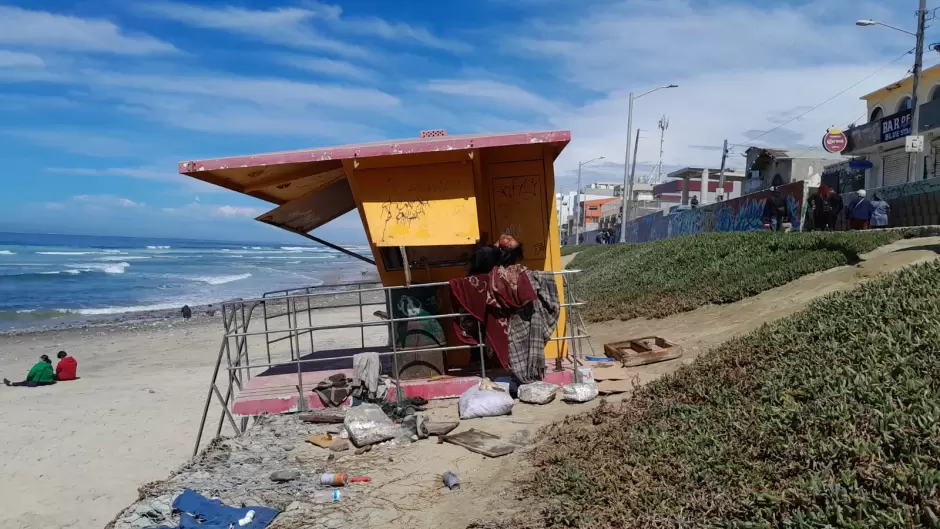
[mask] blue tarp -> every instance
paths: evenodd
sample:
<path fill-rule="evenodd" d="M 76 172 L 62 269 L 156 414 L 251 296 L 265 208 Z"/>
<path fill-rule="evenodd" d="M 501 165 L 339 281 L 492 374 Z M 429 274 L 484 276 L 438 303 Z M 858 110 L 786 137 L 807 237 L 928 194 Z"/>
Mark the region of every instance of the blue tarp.
<path fill-rule="evenodd" d="M 189 489 L 185 489 L 176 499 L 173 503 L 173 508 L 181 512 L 180 524 L 174 527 L 162 526 L 156 529 L 228 529 L 232 524 L 239 529 L 264 529 L 272 522 L 279 513 L 276 509 L 264 507 L 251 507 L 237 508 L 224 505 L 218 500 L 208 499 Z M 246 516 L 248 511 L 254 511 L 254 516 L 252 522 L 244 526 L 239 526 L 238 521 Z"/>

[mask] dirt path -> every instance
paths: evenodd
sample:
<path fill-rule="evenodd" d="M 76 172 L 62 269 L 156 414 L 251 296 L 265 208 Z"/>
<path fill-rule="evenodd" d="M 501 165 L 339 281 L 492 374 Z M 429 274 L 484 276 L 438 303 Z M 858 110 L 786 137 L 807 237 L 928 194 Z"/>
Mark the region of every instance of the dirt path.
<path fill-rule="evenodd" d="M 879 274 L 894 271 L 913 264 L 925 262 L 937 258 L 940 253 L 940 236 L 899 241 L 862 255 L 862 262 L 857 265 L 840 267 L 809 275 L 782 286 L 764 292 L 756 296 L 726 305 L 710 305 L 688 312 L 656 320 L 640 319 L 593 324 L 588 326 L 592 344 L 598 353 L 602 352 L 604 343 L 651 334 L 660 335 L 681 345 L 686 353 L 682 361 L 688 363 L 704 350 L 757 328 L 764 323 L 787 316 L 803 309 L 816 298 L 850 288 Z M 652 373 L 668 372 L 675 369 L 678 362 L 667 362 L 649 367 Z"/>

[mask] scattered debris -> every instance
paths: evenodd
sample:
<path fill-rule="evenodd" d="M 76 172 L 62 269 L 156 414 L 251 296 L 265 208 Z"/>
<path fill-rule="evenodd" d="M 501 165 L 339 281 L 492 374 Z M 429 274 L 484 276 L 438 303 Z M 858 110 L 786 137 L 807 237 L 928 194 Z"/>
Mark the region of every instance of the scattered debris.
<path fill-rule="evenodd" d="M 339 452 L 346 451 L 350 449 L 351 445 L 349 441 L 345 439 L 335 439 L 331 445 L 330 445 L 329 449 L 334 452 Z"/>
<path fill-rule="evenodd" d="M 458 476 L 455 472 L 449 471 L 443 474 L 443 481 L 445 486 L 450 490 L 459 489 L 460 487 L 460 480 Z"/>
<path fill-rule="evenodd" d="M 610 356 L 618 359 L 624 367 L 635 367 L 675 359 L 682 356 L 682 351 L 680 346 L 665 339 L 657 336 L 650 336 L 605 344 L 605 352 Z"/>
<path fill-rule="evenodd" d="M 430 436 L 442 436 L 449 433 L 458 427 L 459 423 L 457 422 L 435 422 L 427 421 L 425 425 Z"/>
<path fill-rule="evenodd" d="M 500 387 L 485 378 L 479 384 L 472 386 L 461 395 L 458 402 L 459 415 L 461 419 L 469 419 L 505 415 L 511 413 L 514 401 L 507 391 L 503 391 Z"/>
<path fill-rule="evenodd" d="M 324 448 L 331 448 L 335 441 L 333 435 L 329 433 L 324 434 L 314 435 L 307 438 L 307 442 L 319 447 Z"/>
<path fill-rule="evenodd" d="M 312 423 L 341 423 L 344 421 L 346 413 L 346 408 L 326 408 L 322 409 L 316 409 L 298 414 L 298 418 L 300 421 Z"/>
<path fill-rule="evenodd" d="M 537 404 L 548 404 L 554 400 L 559 386 L 553 384 L 539 381 L 519 386 L 518 393 L 519 400 L 524 403 Z"/>
<path fill-rule="evenodd" d="M 298 479 L 302 476 L 299 471 L 282 470 L 274 472 L 270 476 L 270 480 L 277 482 L 289 482 Z"/>
<path fill-rule="evenodd" d="M 498 436 L 471 428 L 472 429 L 456 434 L 443 436 L 439 437 L 442 441 L 461 446 L 473 452 L 489 457 L 498 457 L 510 454 L 515 450 L 515 446 L 505 442 Z"/>
<path fill-rule="evenodd" d="M 362 447 L 385 441 L 394 438 L 398 433 L 400 429 L 383 411 L 380 407 L 374 404 L 365 403 L 347 410 L 344 424 L 352 442 L 357 447 Z"/>
<path fill-rule="evenodd" d="M 598 386 L 594 383 L 570 383 L 572 384 L 567 384 L 562 387 L 563 393 L 563 400 L 567 402 L 578 403 L 582 403 L 589 402 L 598 396 Z"/>
<path fill-rule="evenodd" d="M 322 485 L 333 487 L 341 487 L 346 486 L 348 482 L 348 476 L 344 473 L 339 473 L 328 472 L 319 475 L 317 481 Z"/>

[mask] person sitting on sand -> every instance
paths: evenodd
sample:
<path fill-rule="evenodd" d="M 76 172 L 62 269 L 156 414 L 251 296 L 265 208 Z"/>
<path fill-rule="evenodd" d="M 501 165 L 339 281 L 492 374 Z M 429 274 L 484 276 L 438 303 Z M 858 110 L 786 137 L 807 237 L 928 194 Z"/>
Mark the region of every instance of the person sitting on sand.
<path fill-rule="evenodd" d="M 59 360 L 55 369 L 55 380 L 60 381 L 67 381 L 76 380 L 77 376 L 77 362 L 74 357 L 69 356 L 65 351 L 59 351 L 57 357 Z"/>
<path fill-rule="evenodd" d="M 192 316 L 192 310 L 188 305 L 184 305 L 182 309 L 181 308 L 181 313 L 184 319 L 190 319 Z"/>
<path fill-rule="evenodd" d="M 31 368 L 25 381 L 12 383 L 7 379 L 3 378 L 3 383 L 8 386 L 27 387 L 34 387 L 55 384 L 55 375 L 52 368 L 51 361 L 47 355 L 41 355 L 40 361 Z"/>

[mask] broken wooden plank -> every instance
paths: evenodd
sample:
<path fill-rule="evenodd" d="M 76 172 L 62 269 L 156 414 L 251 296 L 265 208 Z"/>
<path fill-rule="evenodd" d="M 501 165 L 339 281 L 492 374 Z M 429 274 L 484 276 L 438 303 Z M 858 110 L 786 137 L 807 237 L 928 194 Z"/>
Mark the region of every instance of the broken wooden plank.
<path fill-rule="evenodd" d="M 504 441 L 498 436 L 474 429 L 472 429 L 453 435 L 440 436 L 442 441 L 461 446 L 473 452 L 489 457 L 498 457 L 510 454 L 514 451 L 515 446 Z"/>
<path fill-rule="evenodd" d="M 325 408 L 323 409 L 316 409 L 305 412 L 298 415 L 298 419 L 303 422 L 316 423 L 341 423 L 345 420 L 346 408 Z"/>
<path fill-rule="evenodd" d="M 443 436 L 456 429 L 459 424 L 458 422 L 426 422 L 425 425 L 427 428 L 429 436 Z"/>

